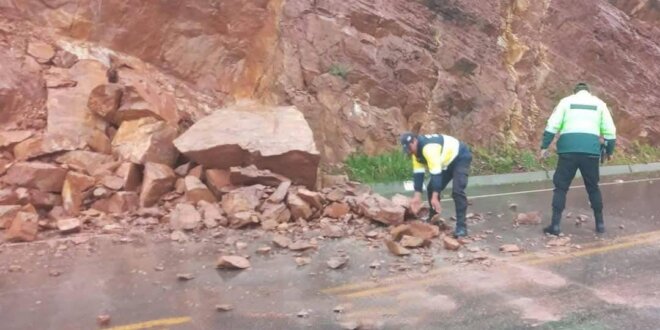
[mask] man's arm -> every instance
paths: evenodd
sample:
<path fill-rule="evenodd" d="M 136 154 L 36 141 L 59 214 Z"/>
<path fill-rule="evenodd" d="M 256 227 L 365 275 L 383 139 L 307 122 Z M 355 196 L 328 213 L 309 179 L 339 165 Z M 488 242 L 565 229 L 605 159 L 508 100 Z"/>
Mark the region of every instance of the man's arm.
<path fill-rule="evenodd" d="M 616 142 L 616 128 L 614 123 L 610 112 L 605 103 L 603 103 L 601 113 L 601 123 L 600 132 L 601 134 L 607 142 L 606 152 L 608 156 L 612 155 L 614 151 Z"/>
<path fill-rule="evenodd" d="M 411 211 L 415 214 L 420 210 L 421 206 L 422 195 L 424 178 L 426 169 L 424 165 L 419 162 L 418 161 L 415 155 L 411 157 L 412 159 L 413 174 L 414 190 L 414 196 L 410 202 Z"/>
<path fill-rule="evenodd" d="M 430 144 L 425 146 L 422 151 L 427 161 L 430 177 L 430 182 L 429 187 L 432 191 L 430 203 L 432 207 L 436 212 L 440 213 L 441 209 L 439 197 L 442 187 L 442 175 L 443 165 L 441 156 L 442 152 L 442 146 L 438 144 Z"/>
<path fill-rule="evenodd" d="M 563 124 L 564 117 L 565 111 L 564 101 L 562 99 L 555 108 L 547 123 L 543 136 L 541 147 L 542 151 L 548 148 L 552 142 L 556 134 L 561 131 Z"/>
<path fill-rule="evenodd" d="M 423 190 L 423 184 L 426 170 L 425 166 L 418 161 L 415 155 L 412 156 L 413 174 L 414 189 L 416 193 L 417 192 L 421 193 Z"/>

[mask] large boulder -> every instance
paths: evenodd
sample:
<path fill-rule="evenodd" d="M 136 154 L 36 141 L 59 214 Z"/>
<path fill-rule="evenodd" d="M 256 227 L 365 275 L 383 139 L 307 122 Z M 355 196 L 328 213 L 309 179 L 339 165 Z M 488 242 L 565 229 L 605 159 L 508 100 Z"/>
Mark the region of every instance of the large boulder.
<path fill-rule="evenodd" d="M 89 109 L 97 114 L 109 122 L 116 122 L 115 116 L 120 104 L 123 92 L 121 85 L 112 83 L 100 85 L 94 88 L 89 96 L 87 105 Z"/>
<path fill-rule="evenodd" d="M 14 157 L 18 160 L 27 160 L 38 157 L 64 151 L 70 151 L 84 148 L 87 142 L 80 142 L 78 138 L 72 139 L 66 136 L 55 134 L 47 134 L 31 137 L 15 145 L 13 149 Z"/>
<path fill-rule="evenodd" d="M 110 197 L 98 200 L 92 204 L 91 208 L 104 212 L 109 213 L 120 214 L 128 212 L 133 212 L 138 210 L 139 204 L 139 198 L 136 192 L 123 192 L 117 192 L 111 195 Z"/>
<path fill-rule="evenodd" d="M 107 124 L 98 116 L 88 109 L 88 98 L 93 89 L 102 84 L 107 83 L 106 72 L 106 68 L 102 63 L 91 60 L 81 60 L 71 67 L 68 71 L 72 80 L 77 81 L 76 85 L 72 87 L 56 88 L 52 88 L 48 90 L 48 98 L 47 103 L 48 113 L 47 132 L 66 137 L 76 143 L 87 143 L 95 130 L 104 130 Z M 53 68 L 53 70 L 59 70 L 59 68 Z"/>
<path fill-rule="evenodd" d="M 36 239 L 38 231 L 38 216 L 36 213 L 28 212 L 18 212 L 9 227 L 6 231 L 5 235 L 5 239 L 10 242 L 28 242 L 33 241 Z"/>
<path fill-rule="evenodd" d="M 27 139 L 31 137 L 35 133 L 30 130 L 17 130 L 15 131 L 0 131 L 0 148 L 10 147 Z"/>
<path fill-rule="evenodd" d="M 149 162 L 145 164 L 143 184 L 140 195 L 140 205 L 143 207 L 147 207 L 152 206 L 157 203 L 161 196 L 173 189 L 176 179 L 176 175 L 172 169 L 168 166 L 163 164 Z"/>
<path fill-rule="evenodd" d="M 10 167 L 3 179 L 4 182 L 8 184 L 29 188 L 34 188 L 46 192 L 60 192 L 62 189 L 67 170 L 55 165 L 39 162 L 19 162 Z"/>
<path fill-rule="evenodd" d="M 218 202 L 214 195 L 204 183 L 198 178 L 194 176 L 190 175 L 185 177 L 184 181 L 185 189 L 185 195 L 187 200 L 192 203 L 195 204 L 202 200 L 211 203 Z"/>
<path fill-rule="evenodd" d="M 32 57 L 26 56 L 20 46 L 14 47 L 5 43 L 15 41 L 19 38 L 6 37 L 3 31 L 2 44 L 0 48 L 0 91 L 0 125 L 3 129 L 30 128 L 42 129 L 45 125 L 45 114 L 43 110 L 47 97 L 47 93 L 40 66 Z M 28 125 L 21 125 L 23 123 Z"/>
<path fill-rule="evenodd" d="M 167 95 L 162 95 L 162 92 L 156 87 L 143 83 L 133 86 L 129 86 L 124 90 L 120 106 L 114 115 L 112 120 L 117 123 L 129 120 L 134 120 L 147 117 L 165 121 L 172 125 L 176 125 L 178 121 L 178 117 L 175 100 Z"/>
<path fill-rule="evenodd" d="M 141 183 L 142 179 L 142 173 L 139 165 L 133 163 L 127 162 L 123 162 L 117 169 L 115 174 L 123 180 L 122 188 L 127 191 L 137 191 Z"/>
<path fill-rule="evenodd" d="M 92 175 L 99 166 L 99 165 L 111 163 L 114 158 L 110 155 L 82 150 L 73 150 L 75 151 L 70 151 L 56 158 L 56 162 L 57 162 L 87 173 Z"/>
<path fill-rule="evenodd" d="M 40 63 L 44 64 L 49 62 L 55 55 L 55 49 L 50 45 L 41 41 L 35 40 L 28 43 L 27 53 Z"/>
<path fill-rule="evenodd" d="M 221 202 L 223 210 L 230 216 L 237 213 L 254 210 L 259 206 L 261 198 L 263 195 L 263 186 L 259 185 L 244 187 L 233 190 L 224 195 Z"/>
<path fill-rule="evenodd" d="M 92 187 L 95 183 L 95 178 L 82 174 L 71 171 L 66 175 L 62 191 L 63 206 L 68 215 L 75 216 L 80 213 L 82 204 L 85 197 L 84 192 Z"/>
<path fill-rule="evenodd" d="M 176 160 L 178 153 L 172 143 L 173 139 L 177 136 L 177 129 L 162 121 L 147 117 L 145 118 L 123 122 L 119 128 L 112 142 L 112 145 L 121 158 L 134 163 L 143 164 L 150 162 L 165 164 L 172 166 Z"/>
<path fill-rule="evenodd" d="M 315 187 L 317 171 L 320 157 L 316 147 L 311 129 L 300 111 L 293 107 L 274 107 L 252 104 L 239 104 L 216 112 L 200 120 L 173 142 L 178 150 L 194 161 L 208 168 L 228 169 L 234 166 L 241 166 L 252 163 L 261 169 L 267 169 L 290 178 L 295 183 Z"/>
<path fill-rule="evenodd" d="M 375 194 L 373 195 L 365 196 L 359 201 L 358 206 L 362 214 L 366 217 L 374 221 L 387 225 L 396 225 L 402 223 L 404 220 L 405 212 L 405 208 L 380 195 Z"/>

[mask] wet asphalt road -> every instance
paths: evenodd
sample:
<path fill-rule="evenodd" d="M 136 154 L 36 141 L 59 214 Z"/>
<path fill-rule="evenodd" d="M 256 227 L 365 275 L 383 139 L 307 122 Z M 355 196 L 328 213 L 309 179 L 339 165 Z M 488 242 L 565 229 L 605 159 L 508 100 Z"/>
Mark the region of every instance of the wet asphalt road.
<path fill-rule="evenodd" d="M 269 245 L 268 237 L 252 238 L 247 232 L 241 240 L 249 243 L 244 254 L 251 255 L 252 269 L 240 272 L 214 270 L 214 262 L 223 243 L 222 239 L 191 243 L 154 242 L 148 237 L 132 236 L 132 242 L 123 243 L 114 237 L 95 237 L 80 245 L 72 244 L 70 237 L 32 244 L 0 245 L 0 329 L 97 329 L 96 316 L 103 313 L 111 316 L 110 329 L 341 329 L 340 323 L 354 322 L 363 328 L 398 329 L 660 329 L 660 180 L 649 180 L 638 176 L 606 179 L 633 181 L 602 186 L 608 231 L 604 237 L 594 236 L 592 220 L 578 227 L 574 224 L 576 214 L 591 215 L 586 194 L 580 187 L 570 191 L 567 209 L 573 216 L 564 220 L 563 230 L 579 248 L 546 248 L 548 239 L 540 234 L 541 226 L 512 227 L 510 203 L 517 203 L 519 212 L 542 210 L 547 224 L 551 194 L 546 183 L 469 190 L 472 203 L 470 211 L 487 214 L 485 220 L 470 224 L 471 235 L 495 231 L 469 246 L 485 248 L 492 261 L 491 265 L 458 262 L 458 253 L 445 251 L 437 240 L 426 252 L 401 259 L 391 256 L 381 245 L 351 238 L 322 242 L 320 250 L 302 253 L 312 258 L 309 265 L 298 267 L 294 261 L 295 253 L 275 249 L 266 257 L 253 252 L 260 246 Z M 345 270 L 329 270 L 326 265 L 327 258 L 344 253 L 351 258 Z M 526 251 L 514 256 L 498 253 L 498 247 L 505 243 L 516 243 Z M 232 304 L 234 309 L 227 312 L 215 312 L 215 304 Z M 176 280 L 177 273 L 192 273 L 196 278 L 184 282 Z M 451 216 L 452 203 L 451 199 L 445 203 L 444 216 Z M 458 252 L 465 257 L 472 255 L 465 248 Z M 376 269 L 368 267 L 375 261 L 382 265 Z M 341 305 L 341 314 L 332 310 Z"/>

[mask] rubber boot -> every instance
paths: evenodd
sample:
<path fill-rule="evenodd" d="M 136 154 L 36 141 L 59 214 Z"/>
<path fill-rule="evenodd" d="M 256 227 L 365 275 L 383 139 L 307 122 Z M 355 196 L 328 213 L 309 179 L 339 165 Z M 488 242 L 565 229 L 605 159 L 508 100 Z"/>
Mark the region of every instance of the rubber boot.
<path fill-rule="evenodd" d="M 556 210 L 553 210 L 552 221 L 550 226 L 544 228 L 543 231 L 544 233 L 552 235 L 558 235 L 562 232 L 560 230 L 561 212 L 557 212 Z"/>
<path fill-rule="evenodd" d="M 427 223 L 431 223 L 432 220 L 434 216 L 438 214 L 431 206 L 428 216 L 426 220 Z"/>
<path fill-rule="evenodd" d="M 457 238 L 464 237 L 468 235 L 467 228 L 465 221 L 466 220 L 461 220 L 463 221 L 457 221 L 456 226 L 454 233 L 454 237 Z"/>
<path fill-rule="evenodd" d="M 603 217 L 602 212 L 598 212 L 597 214 L 596 212 L 594 213 L 596 226 L 596 231 L 598 234 L 602 234 L 605 233 L 605 229 Z"/>

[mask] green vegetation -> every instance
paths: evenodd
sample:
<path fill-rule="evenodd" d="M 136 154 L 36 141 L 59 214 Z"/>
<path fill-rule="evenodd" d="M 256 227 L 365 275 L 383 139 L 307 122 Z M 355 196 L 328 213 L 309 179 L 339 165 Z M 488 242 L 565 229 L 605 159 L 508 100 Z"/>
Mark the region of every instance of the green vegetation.
<path fill-rule="evenodd" d="M 350 178 L 357 181 L 370 183 L 377 182 L 389 182 L 406 180 L 410 179 L 411 167 L 411 161 L 401 150 L 398 150 L 374 156 L 369 156 L 357 153 L 349 156 L 345 162 L 347 172 Z"/>
<path fill-rule="evenodd" d="M 335 63 L 330 67 L 329 72 L 331 74 L 335 76 L 340 77 L 345 80 L 346 80 L 350 69 L 344 65 Z"/>
<path fill-rule="evenodd" d="M 472 149 L 473 158 L 471 175 L 481 175 L 526 172 L 555 169 L 557 160 L 556 153 L 542 162 L 538 162 L 538 151 L 520 149 L 513 146 L 504 146 L 499 148 L 476 147 Z M 366 183 L 383 182 L 391 182 L 411 179 L 411 160 L 399 150 L 395 150 L 375 156 L 369 156 L 359 153 L 349 156 L 345 163 L 345 170 L 351 179 Z M 611 162 L 605 164 L 610 165 L 620 165 L 640 163 L 660 162 L 660 148 L 635 142 L 624 151 L 618 147 Z"/>

